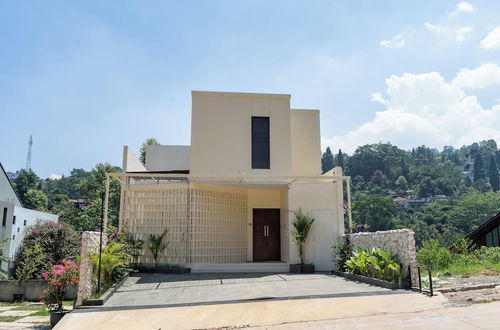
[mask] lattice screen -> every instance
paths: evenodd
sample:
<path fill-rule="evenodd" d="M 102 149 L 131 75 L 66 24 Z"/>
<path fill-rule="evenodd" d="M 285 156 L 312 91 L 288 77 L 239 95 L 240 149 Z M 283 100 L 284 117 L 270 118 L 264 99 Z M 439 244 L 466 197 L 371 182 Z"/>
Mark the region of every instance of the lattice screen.
<path fill-rule="evenodd" d="M 122 219 L 125 226 L 140 239 L 144 240 L 144 255 L 140 258 L 140 262 L 153 262 L 153 257 L 147 248 L 149 233 L 159 234 L 168 229 L 167 239 L 169 246 L 159 259 L 159 263 L 173 263 L 177 264 L 192 263 L 214 263 L 245 262 L 247 255 L 247 236 L 246 232 L 247 212 L 247 196 L 245 192 L 224 192 L 191 186 L 186 184 L 172 183 L 173 184 L 131 185 L 124 188 Z"/>

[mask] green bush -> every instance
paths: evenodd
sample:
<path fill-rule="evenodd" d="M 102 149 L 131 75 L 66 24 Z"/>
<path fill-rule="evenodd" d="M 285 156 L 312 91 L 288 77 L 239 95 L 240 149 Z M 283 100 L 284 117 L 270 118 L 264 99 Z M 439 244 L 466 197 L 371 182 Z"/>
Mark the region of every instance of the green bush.
<path fill-rule="evenodd" d="M 15 261 L 15 273 L 20 264 L 24 263 L 24 249 L 33 249 L 33 247 L 38 245 L 44 253 L 43 261 L 38 268 L 33 274 L 32 278 L 41 279 L 41 273 L 49 271 L 53 265 L 60 263 L 64 259 L 79 257 L 80 243 L 80 236 L 70 225 L 63 223 L 50 222 L 40 222 L 26 229 L 26 234 L 22 241 L 20 250 Z"/>
<path fill-rule="evenodd" d="M 452 256 L 450 252 L 446 247 L 442 246 L 438 240 L 429 240 L 423 244 L 422 248 L 418 251 L 417 256 L 417 261 L 419 265 L 425 268 L 433 270 L 446 268 L 450 264 L 452 260 Z"/>
<path fill-rule="evenodd" d="M 346 265 L 349 272 L 355 274 L 397 283 L 401 283 L 402 275 L 401 268 L 399 259 L 397 255 L 393 254 L 390 248 L 383 249 L 379 247 L 364 250 L 359 247 L 357 247 L 352 256 L 346 261 Z"/>
<path fill-rule="evenodd" d="M 346 271 L 348 267 L 344 264 L 348 261 L 352 254 L 352 246 L 350 242 L 350 237 L 348 233 L 336 242 L 331 245 L 332 257 L 332 261 L 336 264 L 337 270 L 342 271 Z"/>
<path fill-rule="evenodd" d="M 110 283 L 115 282 L 130 271 L 127 267 L 129 263 L 129 256 L 125 252 L 125 245 L 123 244 L 112 241 L 102 248 L 101 257 L 101 265 L 102 283 Z M 94 267 L 94 274 L 98 275 L 99 261 L 99 251 L 97 251 L 90 257 Z"/>

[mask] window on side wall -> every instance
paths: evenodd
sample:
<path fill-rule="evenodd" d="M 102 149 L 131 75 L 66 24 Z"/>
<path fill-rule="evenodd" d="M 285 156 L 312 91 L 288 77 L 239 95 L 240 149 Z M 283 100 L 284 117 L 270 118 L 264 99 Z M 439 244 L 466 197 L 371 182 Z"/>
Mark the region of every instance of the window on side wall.
<path fill-rule="evenodd" d="M 4 227 L 6 226 L 7 214 L 7 208 L 4 207 L 3 211 L 2 226 Z"/>
<path fill-rule="evenodd" d="M 13 216 L 13 224 L 16 224 L 16 216 Z"/>
<path fill-rule="evenodd" d="M 251 152 L 252 164 L 252 169 L 270 169 L 270 122 L 269 117 L 252 117 L 251 138 L 252 148 Z"/>
<path fill-rule="evenodd" d="M 22 225 L 26 226 L 27 222 L 27 220 L 24 220 L 24 224 Z"/>

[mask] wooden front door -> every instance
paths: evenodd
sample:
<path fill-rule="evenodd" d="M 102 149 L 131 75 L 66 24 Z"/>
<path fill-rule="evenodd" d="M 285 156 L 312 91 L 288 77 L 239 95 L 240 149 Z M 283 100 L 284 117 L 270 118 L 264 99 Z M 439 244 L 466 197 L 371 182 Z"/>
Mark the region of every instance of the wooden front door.
<path fill-rule="evenodd" d="M 280 209 L 253 209 L 253 261 L 280 261 Z"/>

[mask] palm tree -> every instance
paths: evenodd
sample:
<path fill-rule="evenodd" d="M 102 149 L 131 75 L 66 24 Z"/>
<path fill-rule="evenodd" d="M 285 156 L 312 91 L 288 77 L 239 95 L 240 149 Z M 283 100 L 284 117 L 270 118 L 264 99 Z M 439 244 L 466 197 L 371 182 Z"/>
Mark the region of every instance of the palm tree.
<path fill-rule="evenodd" d="M 163 233 L 161 235 L 151 234 L 149 236 L 149 242 L 150 242 L 148 247 L 152 254 L 155 262 L 155 267 L 157 267 L 158 261 L 157 263 L 158 255 L 164 250 L 165 250 L 168 245 L 168 242 L 164 243 L 163 242 L 164 237 L 167 233 L 167 229 L 165 229 Z"/>
<path fill-rule="evenodd" d="M 301 264 L 304 264 L 304 246 L 308 235 L 312 225 L 316 218 L 311 217 L 308 215 L 303 213 L 299 207 L 298 211 L 293 211 L 296 219 L 293 225 L 295 228 L 295 232 L 291 234 L 295 238 L 298 249 L 299 256 L 301 260 Z"/>

